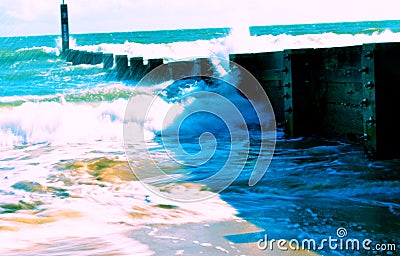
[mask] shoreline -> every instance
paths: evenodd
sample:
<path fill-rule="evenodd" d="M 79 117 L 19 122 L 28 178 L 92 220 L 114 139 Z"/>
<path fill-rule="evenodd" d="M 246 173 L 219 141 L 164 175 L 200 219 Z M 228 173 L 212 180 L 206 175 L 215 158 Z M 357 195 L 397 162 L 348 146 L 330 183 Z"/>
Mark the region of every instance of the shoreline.
<path fill-rule="evenodd" d="M 237 235 L 256 232 L 261 232 L 262 230 L 246 220 L 238 219 L 230 221 L 199 223 L 191 223 L 180 225 L 151 225 L 141 229 L 133 231 L 130 236 L 141 243 L 146 245 L 157 255 L 235 255 L 240 256 L 244 255 L 259 256 L 265 255 L 280 256 L 286 255 L 293 256 L 315 256 L 320 255 L 313 252 L 304 250 L 291 251 L 267 250 L 260 250 L 257 245 L 257 242 L 239 243 L 235 243 L 228 240 L 227 236 Z"/>

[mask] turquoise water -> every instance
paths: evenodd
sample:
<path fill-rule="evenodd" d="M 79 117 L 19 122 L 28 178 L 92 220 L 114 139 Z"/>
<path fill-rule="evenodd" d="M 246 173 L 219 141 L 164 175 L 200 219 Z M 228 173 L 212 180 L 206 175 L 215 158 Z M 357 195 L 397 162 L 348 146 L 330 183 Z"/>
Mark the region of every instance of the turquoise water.
<path fill-rule="evenodd" d="M 294 35 L 311 34 L 319 34 L 329 32 L 340 34 L 356 34 L 360 33 L 367 34 L 371 34 L 375 32 L 382 32 L 389 28 L 393 32 L 400 32 L 400 21 L 392 20 L 386 21 L 376 21 L 354 22 L 323 23 L 315 24 L 300 24 L 292 25 L 270 26 L 259 26 L 250 28 L 252 35 L 263 35 L 267 34 L 278 35 L 283 33 L 288 34 Z"/>
<path fill-rule="evenodd" d="M 113 74 L 104 70 L 101 66 L 82 65 L 72 66 L 59 57 L 58 36 L 0 38 L 0 201 L 0 235 L 3 243 L 0 247 L 0 255 L 58 255 L 71 252 L 75 255 L 149 255 L 158 250 L 153 243 L 165 239 L 156 233 L 164 227 L 168 237 L 183 235 L 170 241 L 177 246 L 164 249 L 163 255 L 197 251 L 210 255 L 226 255 L 222 248 L 234 255 L 243 254 L 232 248 L 244 243 L 256 242 L 266 234 L 273 239 L 310 239 L 321 240 L 330 236 L 336 237 L 337 228 L 347 228 L 349 238 L 370 239 L 376 243 L 396 244 L 397 251 L 383 252 L 323 249 L 314 251 L 323 255 L 397 255 L 399 250 L 400 182 L 399 160 L 372 162 L 365 159 L 361 148 L 336 141 L 327 141 L 320 138 L 302 138 L 286 139 L 279 129 L 276 134 L 277 141 L 273 158 L 266 174 L 256 186 L 248 187 L 248 180 L 256 161 L 261 155 L 262 132 L 252 110 L 236 91 L 219 83 L 208 85 L 201 81 L 189 81 L 169 86 L 169 94 L 158 98 L 161 84 L 139 85 L 132 81 L 118 81 Z M 330 45 L 332 38 L 341 45 L 378 40 L 399 40 L 400 21 L 371 22 L 251 27 L 247 34 L 239 29 L 239 36 L 232 36 L 230 28 L 73 35 L 73 48 L 101 50 L 173 58 L 198 53 L 221 57 L 247 46 L 249 41 L 237 42 L 231 39 L 245 38 L 258 43 L 247 48 L 256 51 L 303 45 L 317 41 L 322 48 Z M 184 120 L 180 136 L 183 150 L 193 154 L 202 150 L 198 140 L 204 132 L 211 132 L 218 143 L 209 164 L 194 166 L 182 164 L 169 156 L 180 155 L 180 148 L 174 144 L 167 150 L 162 139 L 174 141 L 167 132 L 176 122 L 161 128 L 158 122 L 167 106 L 175 106 L 184 113 L 195 106 L 211 105 L 203 99 L 189 94 L 200 91 L 216 93 L 242 106 L 241 113 L 247 117 L 245 121 L 250 135 L 250 150 L 242 173 L 230 186 L 212 199 L 189 204 L 167 201 L 141 186 L 126 163 L 123 132 L 127 104 L 129 99 L 140 109 L 148 99 L 156 98 L 154 117 L 150 123 L 136 116 L 131 120 L 134 130 L 146 126 L 147 147 L 142 139 L 132 146 L 134 169 L 143 176 L 156 171 L 155 162 L 167 173 L 149 183 L 176 196 L 180 193 L 192 193 L 207 196 L 214 194 L 195 182 L 210 176 L 223 165 L 232 149 L 243 145 L 232 146 L 231 135 L 222 121 L 214 116 L 200 113 Z M 194 223 L 203 227 L 211 223 L 233 221 L 211 238 L 200 230 L 197 238 L 189 231 Z M 260 230 L 243 235 L 228 230 L 244 219 Z M 268 255 L 253 245 L 253 255 Z"/>

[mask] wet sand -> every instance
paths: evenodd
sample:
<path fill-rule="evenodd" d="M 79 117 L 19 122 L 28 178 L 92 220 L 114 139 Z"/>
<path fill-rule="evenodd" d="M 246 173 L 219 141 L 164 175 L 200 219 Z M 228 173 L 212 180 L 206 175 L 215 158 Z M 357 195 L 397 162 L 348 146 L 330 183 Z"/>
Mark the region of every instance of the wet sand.
<path fill-rule="evenodd" d="M 135 231 L 129 236 L 146 245 L 157 255 L 213 255 L 217 256 L 222 255 L 235 255 L 240 256 L 245 255 L 254 256 L 263 255 L 282 256 L 286 255 L 293 256 L 315 256 L 320 254 L 304 250 L 293 251 L 265 250 L 260 250 L 257 245 L 257 242 L 240 243 L 236 243 L 229 241 L 228 236 L 257 232 L 261 232 L 262 230 L 250 223 L 244 220 L 238 218 L 237 220 L 221 222 L 193 224 L 178 225 L 174 226 L 164 225 L 152 225 Z"/>

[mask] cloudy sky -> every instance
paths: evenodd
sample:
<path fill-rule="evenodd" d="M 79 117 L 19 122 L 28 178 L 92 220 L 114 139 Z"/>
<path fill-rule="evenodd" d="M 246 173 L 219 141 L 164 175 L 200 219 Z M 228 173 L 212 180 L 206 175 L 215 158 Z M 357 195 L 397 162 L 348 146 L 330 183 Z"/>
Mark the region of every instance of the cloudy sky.
<path fill-rule="evenodd" d="M 263 25 L 332 22 L 344 21 L 400 19 L 399 0 L 263 0 L 112 0 L 65 0 L 69 8 L 70 34 L 83 33 L 146 30 L 185 28 L 218 27 L 231 27 L 238 23 L 250 25 Z M 60 19 L 59 6 L 62 0 L 0 0 L 0 36 L 60 34 Z"/>

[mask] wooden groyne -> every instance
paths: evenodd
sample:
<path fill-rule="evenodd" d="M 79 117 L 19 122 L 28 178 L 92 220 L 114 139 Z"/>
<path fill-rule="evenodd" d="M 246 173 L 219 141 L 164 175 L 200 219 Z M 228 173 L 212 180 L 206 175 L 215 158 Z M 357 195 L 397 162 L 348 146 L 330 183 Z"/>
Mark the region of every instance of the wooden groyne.
<path fill-rule="evenodd" d="M 276 113 L 276 119 L 283 122 L 286 135 L 294 137 L 316 135 L 362 145 L 368 157 L 376 159 L 394 158 L 400 156 L 400 138 L 397 134 L 396 119 L 399 115 L 399 108 L 396 103 L 400 93 L 400 43 L 376 43 L 344 47 L 309 49 L 291 49 L 280 52 L 231 55 L 231 60 L 249 69 L 259 81 L 268 95 Z"/>
<path fill-rule="evenodd" d="M 397 133 L 396 121 L 399 108 L 396 102 L 400 95 L 400 43 L 376 43 L 355 46 L 311 49 L 290 49 L 278 52 L 235 54 L 230 55 L 230 60 L 244 67 L 254 75 L 268 95 L 275 113 L 277 122 L 284 126 L 286 135 L 290 137 L 309 136 L 315 135 L 351 143 L 362 145 L 367 156 L 374 159 L 386 159 L 400 157 L 400 137 Z M 150 60 L 145 64 L 142 57 L 129 58 L 125 55 L 117 55 L 71 50 L 67 50 L 65 54 L 67 61 L 75 65 L 80 64 L 102 64 L 106 70 L 113 70 L 119 80 L 139 80 L 153 69 L 163 64 L 163 59 Z M 179 78 L 180 68 L 192 68 L 198 65 L 202 68 L 207 68 L 212 76 L 211 65 L 203 65 L 210 62 L 206 59 L 199 59 L 190 64 L 186 63 L 180 66 L 179 62 L 169 64 L 170 68 L 165 72 L 170 72 L 171 78 Z"/>

